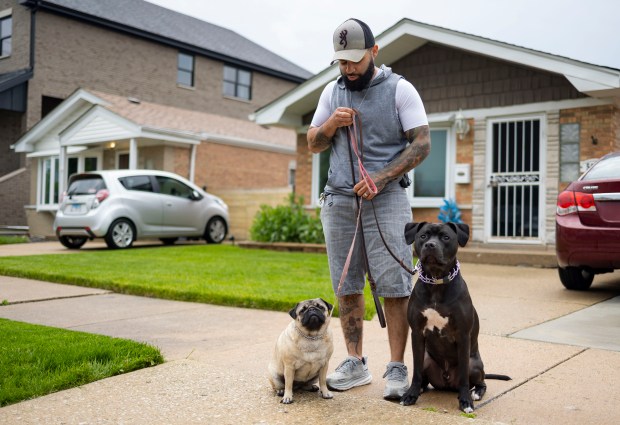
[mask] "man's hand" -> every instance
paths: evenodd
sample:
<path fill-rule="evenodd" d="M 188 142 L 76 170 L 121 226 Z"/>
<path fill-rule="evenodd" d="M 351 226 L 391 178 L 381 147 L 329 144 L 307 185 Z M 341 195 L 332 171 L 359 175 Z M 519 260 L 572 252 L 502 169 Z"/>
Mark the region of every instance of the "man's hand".
<path fill-rule="evenodd" d="M 311 127 L 308 131 L 307 135 L 308 147 L 312 153 L 318 153 L 323 151 L 331 146 L 333 136 L 334 136 L 339 127 L 346 127 L 353 124 L 353 117 L 355 113 L 354 109 L 343 107 L 338 107 L 332 114 L 325 123 L 324 123 L 319 127 Z"/>

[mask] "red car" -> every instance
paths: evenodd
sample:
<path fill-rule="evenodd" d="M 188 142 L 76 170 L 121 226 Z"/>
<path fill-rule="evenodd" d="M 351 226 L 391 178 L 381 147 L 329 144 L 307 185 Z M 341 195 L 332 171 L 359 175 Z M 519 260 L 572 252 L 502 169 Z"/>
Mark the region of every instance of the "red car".
<path fill-rule="evenodd" d="M 567 289 L 586 290 L 591 286 L 595 274 L 610 272 L 620 268 L 620 152 L 615 152 L 605 156 L 598 161 L 577 180 L 573 182 L 558 196 L 556 218 L 556 249 L 560 280 Z"/>

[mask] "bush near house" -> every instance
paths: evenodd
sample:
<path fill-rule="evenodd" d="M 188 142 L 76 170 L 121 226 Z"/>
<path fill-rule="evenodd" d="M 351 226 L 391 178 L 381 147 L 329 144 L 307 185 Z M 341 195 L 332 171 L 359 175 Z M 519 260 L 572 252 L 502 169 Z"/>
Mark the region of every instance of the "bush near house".
<path fill-rule="evenodd" d="M 282 242 L 305 243 L 317 243 L 321 244 L 325 242 L 321 222 L 318 216 L 313 217 L 304 210 L 304 202 L 302 197 L 296 198 L 294 194 L 290 194 L 288 205 L 284 205 L 273 207 L 262 205 L 255 218 L 250 230 L 251 239 L 258 242 Z"/>

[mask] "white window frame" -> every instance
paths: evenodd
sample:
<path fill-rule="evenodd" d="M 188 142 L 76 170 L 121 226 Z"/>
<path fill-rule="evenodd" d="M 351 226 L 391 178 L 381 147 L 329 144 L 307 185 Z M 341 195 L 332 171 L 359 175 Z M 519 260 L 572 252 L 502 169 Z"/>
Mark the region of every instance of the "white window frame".
<path fill-rule="evenodd" d="M 44 188 L 47 183 L 51 199 L 56 198 L 55 185 L 58 179 L 58 171 L 56 164 L 59 159 L 58 155 L 39 157 L 38 164 L 37 194 L 36 211 L 50 211 L 58 209 L 59 204 L 50 202 L 44 199 L 45 192 Z M 78 154 L 67 155 L 67 159 L 72 158 L 78 158 L 78 168 L 77 172 L 84 172 L 85 158 L 97 158 L 97 170 L 102 170 L 103 156 L 102 151 L 91 151 Z M 45 164 L 50 161 L 50 178 L 49 182 L 45 182 Z"/>
<path fill-rule="evenodd" d="M 9 17 L 13 18 L 12 9 L 13 8 L 11 8 L 0 11 L 0 19 L 8 18 Z M 14 31 L 13 32 L 14 26 L 14 18 L 11 27 L 11 33 L 10 37 L 11 39 L 11 44 L 13 43 Z M 7 54 L 0 55 L 0 59 L 10 57 L 13 51 L 13 45 L 11 48 L 11 52 Z"/>
<path fill-rule="evenodd" d="M 444 197 L 416 197 L 414 193 L 414 188 L 415 168 L 408 173 L 412 183 L 407 189 L 407 193 L 410 204 L 412 208 L 438 208 L 444 206 L 444 199 L 455 199 L 455 193 L 454 172 L 456 161 L 456 135 L 452 128 L 448 126 L 431 126 L 430 132 L 440 130 L 446 131 L 446 165 L 445 178 Z"/>

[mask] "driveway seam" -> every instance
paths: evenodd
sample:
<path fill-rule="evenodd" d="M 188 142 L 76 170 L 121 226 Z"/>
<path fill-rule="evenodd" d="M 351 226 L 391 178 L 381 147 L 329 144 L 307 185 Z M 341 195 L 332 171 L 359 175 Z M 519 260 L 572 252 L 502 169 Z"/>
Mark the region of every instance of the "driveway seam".
<path fill-rule="evenodd" d="M 65 296 L 61 296 L 45 298 L 38 299 L 32 300 L 10 301 L 2 305 L 11 305 L 26 304 L 44 302 L 58 300 L 77 298 L 87 297 L 94 296 L 107 295 L 114 292 L 112 291 L 107 291 L 105 292 L 88 294 L 84 294 Z"/>
<path fill-rule="evenodd" d="M 508 393 L 513 391 L 520 387 L 545 374 L 551 370 L 559 366 L 591 349 L 592 348 L 587 347 L 583 349 L 554 364 L 535 375 L 525 379 L 524 381 L 510 388 L 483 402 L 476 404 L 476 409 L 479 409 L 496 400 Z"/>

